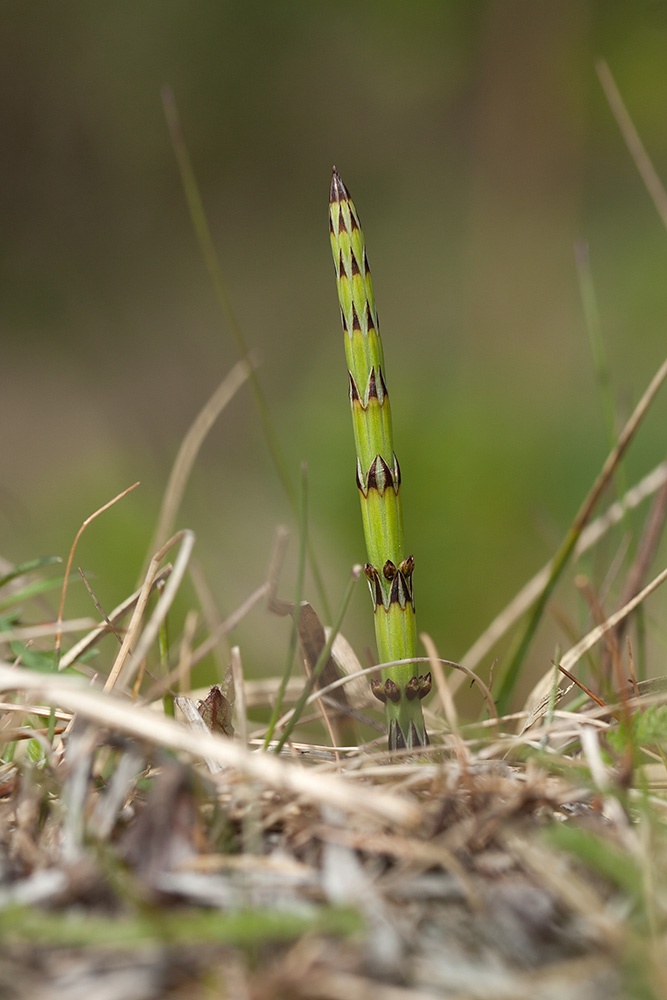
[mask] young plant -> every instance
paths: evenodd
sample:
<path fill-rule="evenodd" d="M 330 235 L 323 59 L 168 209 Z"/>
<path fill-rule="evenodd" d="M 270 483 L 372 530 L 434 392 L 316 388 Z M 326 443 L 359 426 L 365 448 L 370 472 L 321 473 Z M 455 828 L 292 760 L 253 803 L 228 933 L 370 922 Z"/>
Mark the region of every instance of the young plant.
<path fill-rule="evenodd" d="M 373 600 L 375 631 L 380 662 L 391 664 L 382 669 L 382 681 L 372 681 L 373 694 L 386 705 L 389 750 L 411 748 L 428 744 L 421 703 L 431 686 L 431 675 L 419 676 L 413 659 L 416 654 L 416 634 L 412 577 L 414 568 L 414 556 L 404 554 L 399 464 L 393 449 L 390 404 L 385 380 L 383 351 L 363 234 L 356 209 L 344 184 L 334 167 L 330 192 L 330 232 L 344 336 L 349 379 L 349 392 L 357 457 L 357 478 L 368 561 L 364 567 Z"/>

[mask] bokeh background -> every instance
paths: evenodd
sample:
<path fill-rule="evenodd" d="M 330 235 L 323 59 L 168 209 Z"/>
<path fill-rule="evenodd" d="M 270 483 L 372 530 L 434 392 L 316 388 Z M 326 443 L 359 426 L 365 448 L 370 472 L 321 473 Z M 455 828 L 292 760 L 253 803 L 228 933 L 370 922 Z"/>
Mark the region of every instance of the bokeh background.
<path fill-rule="evenodd" d="M 659 173 L 667 179 L 667 3 L 606 0 L 439 0 L 176 2 L 4 2 L 0 8 L 0 419 L 0 554 L 16 563 L 43 554 L 65 555 L 83 518 L 137 478 L 142 487 L 88 528 L 77 553 L 105 607 L 112 608 L 134 587 L 150 541 L 169 470 L 187 425 L 237 358 L 193 235 L 161 104 L 162 85 L 172 85 L 227 283 L 248 343 L 261 354 L 260 378 L 295 482 L 301 461 L 308 462 L 310 523 L 332 606 L 338 604 L 352 564 L 364 559 L 340 326 L 327 230 L 327 195 L 333 162 L 350 188 L 364 223 L 382 326 L 404 493 L 406 538 L 415 555 L 419 627 L 432 633 L 442 654 L 457 659 L 527 578 L 550 557 L 606 457 L 607 439 L 575 267 L 574 245 L 586 241 L 619 420 L 626 417 L 665 355 L 667 235 L 631 160 L 595 74 L 596 59 L 606 59 Z M 277 524 L 297 530 L 264 445 L 247 387 L 220 417 L 197 464 L 177 523 L 197 532 L 197 554 L 223 618 L 263 579 Z M 277 673 L 284 663 L 287 624 L 258 610 L 235 633 L 249 675 Z M 632 449 L 624 474 L 631 483 L 664 457 L 666 404 L 660 397 Z M 368 595 L 360 586 L 343 629 L 360 653 L 373 642 Z M 556 643 L 570 644 L 561 621 L 548 620 L 530 659 L 536 677 L 546 668 Z M 577 628 L 586 622 L 569 580 L 558 589 L 556 606 Z M 599 584 L 622 541 L 618 533 L 586 568 Z M 665 633 L 659 594 L 649 604 L 650 632 L 660 648 Z M 94 612 L 83 586 L 72 586 L 67 613 Z M 281 596 L 292 595 L 296 541 L 292 541 Z M 621 530 L 636 536 L 644 511 Z"/>

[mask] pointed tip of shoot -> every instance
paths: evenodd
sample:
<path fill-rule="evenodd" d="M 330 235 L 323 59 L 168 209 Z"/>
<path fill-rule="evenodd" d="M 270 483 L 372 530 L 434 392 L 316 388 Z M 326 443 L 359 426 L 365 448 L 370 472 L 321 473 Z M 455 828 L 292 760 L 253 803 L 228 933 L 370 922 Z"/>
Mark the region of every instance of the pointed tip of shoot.
<path fill-rule="evenodd" d="M 330 191 L 330 203 L 339 202 L 349 198 L 349 194 L 335 166 L 333 166 L 332 173 L 332 177 Z"/>

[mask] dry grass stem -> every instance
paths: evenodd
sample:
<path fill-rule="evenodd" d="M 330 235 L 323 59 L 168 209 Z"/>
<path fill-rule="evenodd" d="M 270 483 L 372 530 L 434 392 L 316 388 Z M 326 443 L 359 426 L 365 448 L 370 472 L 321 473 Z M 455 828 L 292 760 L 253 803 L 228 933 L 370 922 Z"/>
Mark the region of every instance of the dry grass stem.
<path fill-rule="evenodd" d="M 655 556 L 662 535 L 667 514 L 667 481 L 658 491 L 651 506 L 638 547 L 634 562 L 628 573 L 621 600 L 621 605 L 628 603 L 639 591 Z M 616 638 L 620 642 L 620 633 L 617 627 Z"/>
<path fill-rule="evenodd" d="M 136 482 L 99 508 L 95 512 L 85 519 L 78 531 L 71 546 L 65 570 L 60 603 L 58 614 L 58 622 L 62 622 L 64 611 L 64 607 L 69 579 L 74 555 L 79 539 L 90 523 L 138 486 L 139 482 Z M 58 662 L 60 657 L 61 639 L 61 633 L 56 631 L 55 646 L 55 654 L 56 662 Z"/>
<path fill-rule="evenodd" d="M 597 626 L 566 652 L 561 659 L 561 665 L 570 671 L 588 651 L 593 648 L 606 633 L 613 629 L 649 597 L 667 578 L 667 569 L 665 569 L 652 580 L 642 591 L 616 612 L 607 618 L 605 622 Z"/>
<path fill-rule="evenodd" d="M 192 690 L 191 676 L 192 662 L 192 645 L 199 622 L 199 613 L 191 608 L 186 615 L 179 645 L 179 654 L 177 667 L 178 675 L 178 685 L 181 692 Z M 138 693 L 138 689 L 134 693 L 135 698 Z"/>
<path fill-rule="evenodd" d="M 173 530 L 175 521 L 191 472 L 200 450 L 207 435 L 222 412 L 247 379 L 253 366 L 252 360 L 244 358 L 235 365 L 203 406 L 184 437 L 173 465 L 163 499 L 153 539 L 149 551 L 154 552 L 163 545 Z"/>
<path fill-rule="evenodd" d="M 48 638 L 60 635 L 79 632 L 89 629 L 96 624 L 92 618 L 80 618 L 65 621 L 60 618 L 56 621 L 27 626 L 18 626 L 0 631 L 0 642 L 29 642 L 39 639 Z"/>
<path fill-rule="evenodd" d="M 637 169 L 649 193 L 656 211 L 667 229 L 667 193 L 657 173 L 629 114 L 607 64 L 603 59 L 596 64 L 597 73 L 611 109 Z"/>
<path fill-rule="evenodd" d="M 40 697 L 106 727 L 144 741 L 190 754 L 199 759 L 207 757 L 269 787 L 282 788 L 307 796 L 311 801 L 332 805 L 346 812 L 353 811 L 409 829 L 420 823 L 420 811 L 415 804 L 372 789 L 358 792 L 346 782 L 333 776 L 315 775 L 270 755 L 250 753 L 237 744 L 211 733 L 194 735 L 177 723 L 150 710 L 111 695 L 84 689 L 67 678 L 42 676 L 5 664 L 0 664 L 0 689 L 34 692 Z"/>
<path fill-rule="evenodd" d="M 105 683 L 104 690 L 109 693 L 118 683 L 122 687 L 129 683 L 138 670 L 143 659 L 155 640 L 160 626 L 180 586 L 194 545 L 195 537 L 191 531 L 185 529 L 172 537 L 152 558 L 122 646 Z M 139 632 L 146 606 L 162 561 L 171 549 L 180 543 L 180 548 L 172 572 L 168 578 L 154 610 L 140 637 Z"/>
<path fill-rule="evenodd" d="M 548 582 L 552 563 L 549 562 L 530 580 L 492 621 L 482 634 L 460 659 L 460 664 L 474 670 L 492 650 L 495 645 L 519 620 L 533 604 Z M 626 493 L 620 502 L 613 503 L 605 513 L 584 528 L 575 549 L 575 557 L 580 556 L 599 542 L 607 532 L 624 518 L 629 510 L 634 509 L 646 499 L 664 487 L 667 482 L 667 462 L 663 462 Z M 454 693 L 462 682 L 462 678 L 452 678 L 449 683 Z"/>
<path fill-rule="evenodd" d="M 90 633 L 82 638 L 60 657 L 59 669 L 63 670 L 75 663 L 86 653 L 105 635 L 109 633 L 109 626 L 106 622 L 102 624 L 96 624 Z M 110 623 L 116 628 L 125 617 L 135 606 L 141 594 L 141 590 L 137 590 L 111 611 L 108 617 Z M 168 564 L 157 574 L 153 582 L 152 591 L 165 580 L 173 568 Z"/>
<path fill-rule="evenodd" d="M 236 718 L 237 734 L 242 746 L 247 746 L 248 740 L 248 732 L 246 686 L 243 671 L 241 652 L 239 646 L 233 646 L 231 652 L 231 668 Z"/>

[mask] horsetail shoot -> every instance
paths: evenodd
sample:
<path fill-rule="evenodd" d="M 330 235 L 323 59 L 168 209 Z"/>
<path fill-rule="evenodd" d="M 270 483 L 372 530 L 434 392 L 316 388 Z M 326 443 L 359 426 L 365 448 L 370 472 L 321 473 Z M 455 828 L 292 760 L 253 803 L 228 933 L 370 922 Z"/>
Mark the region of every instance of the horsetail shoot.
<path fill-rule="evenodd" d="M 414 557 L 405 554 L 400 490 L 401 473 L 393 447 L 391 412 L 385 377 L 385 363 L 366 248 L 357 210 L 334 166 L 330 191 L 330 236 L 343 329 L 349 381 L 349 394 L 357 459 L 356 474 L 368 560 L 364 567 L 372 596 L 377 647 L 382 669 L 382 681 L 372 681 L 373 694 L 385 704 L 389 750 L 419 747 L 429 743 L 420 702 L 431 689 L 431 674 L 420 675 L 415 667 L 416 633 L 413 587 Z"/>

